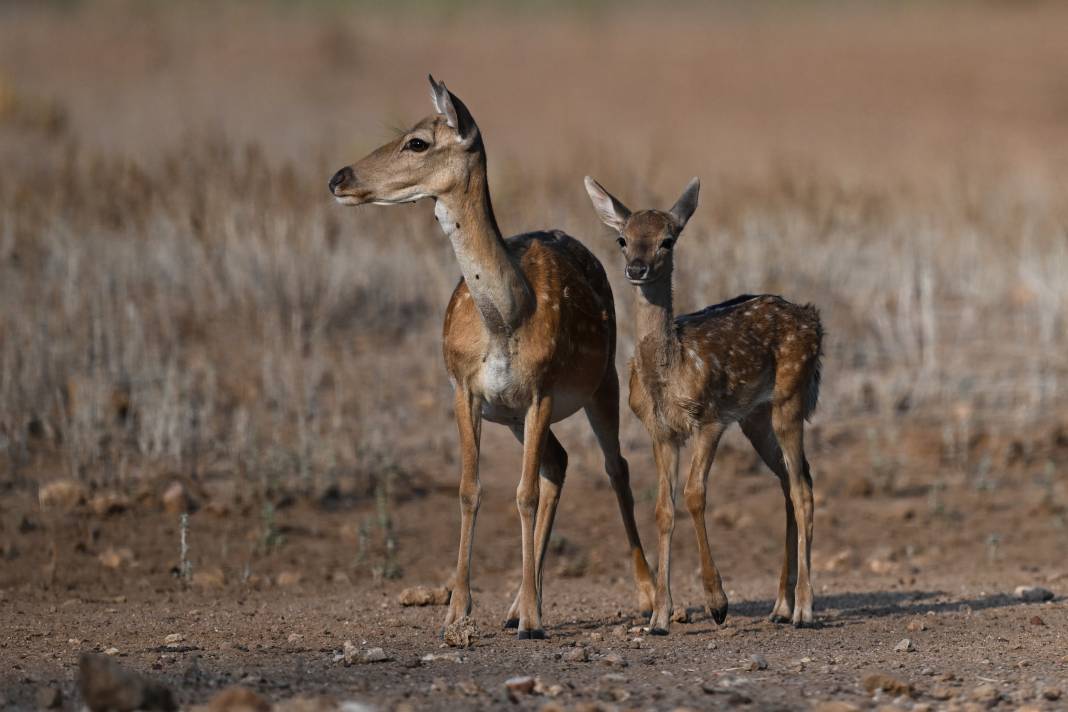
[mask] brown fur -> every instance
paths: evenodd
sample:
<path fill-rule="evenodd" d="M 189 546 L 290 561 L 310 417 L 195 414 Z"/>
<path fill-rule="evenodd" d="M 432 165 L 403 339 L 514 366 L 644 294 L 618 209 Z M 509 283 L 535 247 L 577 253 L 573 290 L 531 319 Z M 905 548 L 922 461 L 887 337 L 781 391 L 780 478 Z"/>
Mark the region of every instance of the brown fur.
<path fill-rule="evenodd" d="M 589 178 L 586 186 L 603 220 L 617 231 L 636 296 L 636 348 L 631 364 L 629 405 L 651 434 L 660 481 L 656 515 L 660 537 L 656 600 L 650 624 L 652 632 L 667 633 L 671 612 L 670 577 L 670 540 L 673 529 L 679 448 L 692 437 L 696 443 L 684 497 L 695 527 L 708 606 L 718 623 L 725 619 L 728 602 L 708 545 L 705 518 L 707 476 L 723 431 L 737 421 L 761 457 L 780 480 L 786 502 L 786 548 L 773 620 L 791 620 L 799 626 L 812 624 L 812 593 L 809 571 L 812 531 L 812 492 L 809 466 L 803 451 L 803 422 L 815 409 L 819 389 L 822 328 L 816 308 L 796 305 L 774 295 L 744 296 L 675 318 L 673 310 L 672 281 L 675 242 L 696 206 L 698 184 L 695 179 L 671 212 L 645 211 L 633 213 Z"/>
<path fill-rule="evenodd" d="M 411 202 L 428 196 L 436 201 L 435 214 L 452 243 L 463 275 L 450 300 L 444 323 L 443 349 L 446 366 L 455 388 L 454 406 L 462 454 L 460 486 L 461 524 L 459 554 L 446 626 L 471 611 L 470 566 L 474 527 L 481 495 L 478 467 L 482 418 L 509 426 L 525 448 L 516 500 L 521 522 L 523 579 L 505 625 L 518 626 L 520 638 L 541 637 L 541 573 L 568 458 L 548 426 L 583 408 L 601 446 L 625 526 L 643 609 L 651 608 L 653 584 L 635 524 L 627 463 L 620 454 L 618 441 L 619 387 L 614 363 L 616 330 L 613 296 L 602 266 L 580 242 L 559 231 L 530 233 L 503 240 L 496 222 L 487 186 L 485 150 L 478 127 L 462 102 L 431 78 L 432 94 L 438 113 L 419 122 L 410 131 L 336 174 L 329 186 L 342 204 Z"/>

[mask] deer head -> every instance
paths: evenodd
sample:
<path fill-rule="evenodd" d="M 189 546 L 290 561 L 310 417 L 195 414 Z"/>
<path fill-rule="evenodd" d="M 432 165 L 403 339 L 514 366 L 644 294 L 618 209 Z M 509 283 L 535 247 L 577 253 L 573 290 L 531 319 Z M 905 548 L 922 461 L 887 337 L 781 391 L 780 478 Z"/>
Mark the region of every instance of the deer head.
<path fill-rule="evenodd" d="M 700 183 L 698 177 L 692 179 L 672 208 L 668 212 L 652 209 L 632 213 L 628 208 L 593 179 L 587 176 L 585 182 L 587 192 L 601 220 L 617 234 L 617 241 L 626 261 L 625 276 L 634 285 L 651 284 L 670 277 L 673 266 L 673 248 L 678 238 L 697 206 Z"/>
<path fill-rule="evenodd" d="M 467 184 L 474 170 L 485 167 L 485 156 L 478 127 L 464 103 L 447 89 L 443 82 L 438 82 L 430 75 L 431 94 L 436 112 L 423 119 L 402 135 L 375 150 L 362 159 L 336 172 L 329 182 L 329 190 L 338 202 L 345 205 L 359 205 L 367 203 L 386 205 L 411 202 L 428 197 L 439 197 Z"/>

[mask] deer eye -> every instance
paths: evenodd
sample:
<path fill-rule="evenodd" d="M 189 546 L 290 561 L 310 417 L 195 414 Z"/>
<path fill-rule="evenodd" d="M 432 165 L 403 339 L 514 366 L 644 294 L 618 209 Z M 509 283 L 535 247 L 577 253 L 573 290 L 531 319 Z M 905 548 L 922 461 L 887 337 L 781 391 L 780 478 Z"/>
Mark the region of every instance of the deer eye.
<path fill-rule="evenodd" d="M 404 147 L 406 149 L 417 153 L 421 153 L 429 148 L 429 144 L 424 140 L 417 138 L 413 138 L 408 140 Z"/>
<path fill-rule="evenodd" d="M 627 243 L 624 237 L 620 236 L 619 238 L 618 236 L 617 242 L 621 248 L 625 248 Z"/>
<path fill-rule="evenodd" d="M 660 249 L 671 250 L 673 247 L 675 242 L 675 238 L 667 238 L 660 243 Z"/>

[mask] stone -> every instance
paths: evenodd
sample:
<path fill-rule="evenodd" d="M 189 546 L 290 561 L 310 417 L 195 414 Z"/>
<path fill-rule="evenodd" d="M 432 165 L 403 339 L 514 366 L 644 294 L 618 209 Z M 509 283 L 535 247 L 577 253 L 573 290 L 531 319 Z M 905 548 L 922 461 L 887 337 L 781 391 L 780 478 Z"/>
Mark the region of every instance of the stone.
<path fill-rule="evenodd" d="M 189 510 L 189 500 L 185 488 L 181 482 L 177 481 L 173 481 L 165 490 L 161 498 L 161 502 L 164 509 L 167 513 L 174 514 L 180 514 Z"/>
<path fill-rule="evenodd" d="M 974 688 L 970 694 L 970 698 L 975 701 L 983 704 L 992 705 L 1000 701 L 1001 695 L 997 688 L 993 684 L 985 683 Z"/>
<path fill-rule="evenodd" d="M 930 691 L 930 695 L 934 700 L 944 701 L 952 699 L 956 694 L 954 690 L 946 686 L 937 686 Z"/>
<path fill-rule="evenodd" d="M 467 648 L 471 646 L 478 636 L 478 630 L 473 619 L 465 616 L 445 627 L 443 634 L 443 640 L 449 647 Z"/>
<path fill-rule="evenodd" d="M 124 495 L 116 493 L 102 493 L 91 498 L 88 504 L 91 511 L 98 517 L 104 517 L 120 513 L 126 510 L 130 507 L 130 499 Z"/>
<path fill-rule="evenodd" d="M 1046 624 L 1044 620 L 1040 617 L 1036 615 L 1030 619 L 1030 624 L 1037 626 L 1045 626 Z"/>
<path fill-rule="evenodd" d="M 505 682 L 505 687 L 508 697 L 513 701 L 517 701 L 519 697 L 533 693 L 536 682 L 534 676 L 518 676 L 509 678 Z"/>
<path fill-rule="evenodd" d="M 288 570 L 286 571 L 280 572 L 276 578 L 276 584 L 279 586 L 286 587 L 295 585 L 300 583 L 303 577 L 301 572 L 297 571 Z"/>
<path fill-rule="evenodd" d="M 1054 593 L 1048 589 L 1038 586 L 1018 586 L 1014 591 L 1014 595 L 1017 599 L 1030 603 L 1048 601 L 1054 599 Z"/>
<path fill-rule="evenodd" d="M 602 659 L 605 664 L 610 666 L 623 667 L 627 667 L 627 661 L 618 654 L 609 654 Z"/>
<path fill-rule="evenodd" d="M 878 691 L 885 692 L 895 697 L 902 696 L 911 696 L 913 691 L 912 686 L 908 683 L 892 676 L 881 673 L 877 673 L 866 676 L 863 681 L 863 685 L 869 694 L 873 694 Z"/>
<path fill-rule="evenodd" d="M 379 647 L 374 647 L 366 650 L 360 656 L 360 662 L 365 663 L 371 663 L 386 662 L 391 660 L 391 657 L 387 655 L 383 648 Z"/>
<path fill-rule="evenodd" d="M 589 662 L 589 653 L 585 647 L 574 647 L 567 652 L 564 656 L 564 660 L 568 662 Z"/>
<path fill-rule="evenodd" d="M 233 686 L 223 690 L 211 698 L 205 708 L 206 712 L 269 712 L 272 708 L 270 702 L 252 690 L 241 686 Z"/>
<path fill-rule="evenodd" d="M 398 596 L 398 603 L 402 606 L 408 607 L 411 606 L 448 605 L 450 598 L 450 591 L 444 586 L 436 587 L 416 586 L 404 589 Z"/>
<path fill-rule="evenodd" d="M 767 661 L 761 654 L 753 654 L 746 663 L 745 667 L 747 671 L 767 670 L 768 665 Z"/>
<path fill-rule="evenodd" d="M 905 638 L 900 641 L 894 646 L 894 652 L 914 652 L 916 649 L 910 638 Z"/>
<path fill-rule="evenodd" d="M 39 503 L 42 509 L 50 509 L 62 512 L 70 512 L 85 501 L 87 494 L 84 485 L 74 480 L 65 479 L 51 482 L 40 487 L 38 494 Z"/>
<path fill-rule="evenodd" d="M 1043 687 L 1041 694 L 1046 700 L 1055 701 L 1059 700 L 1063 694 L 1061 689 L 1054 687 Z"/>
<path fill-rule="evenodd" d="M 914 632 L 923 631 L 927 630 L 927 626 L 926 621 L 920 618 L 916 618 L 909 622 L 906 629 L 910 632 Z"/>
<path fill-rule="evenodd" d="M 219 567 L 212 567 L 210 568 L 195 571 L 192 576 L 192 582 L 194 586 L 204 589 L 217 589 L 225 587 L 226 579 L 224 571 Z"/>
<path fill-rule="evenodd" d="M 830 701 L 825 701 L 817 703 L 812 708 L 813 712 L 859 712 L 860 708 L 858 706 L 848 702 L 839 700 L 834 700 Z"/>
<path fill-rule="evenodd" d="M 170 712 L 177 709 L 169 689 L 157 683 L 145 679 L 135 672 L 125 669 L 116 662 L 104 656 L 93 654 L 83 654 L 79 661 L 79 688 L 85 705 L 93 712 L 131 712 L 135 710 L 155 710 Z"/>

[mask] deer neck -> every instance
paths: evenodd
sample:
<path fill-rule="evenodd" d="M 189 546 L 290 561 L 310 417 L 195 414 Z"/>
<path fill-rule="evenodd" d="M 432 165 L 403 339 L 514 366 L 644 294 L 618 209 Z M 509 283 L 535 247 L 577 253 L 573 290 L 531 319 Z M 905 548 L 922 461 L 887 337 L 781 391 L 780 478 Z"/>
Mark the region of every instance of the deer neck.
<path fill-rule="evenodd" d="M 450 238 L 465 281 L 485 326 L 490 333 L 508 335 L 514 332 L 533 309 L 534 299 L 530 285 L 516 263 L 508 252 L 495 218 L 490 198 L 483 156 L 481 164 L 461 187 L 436 199 L 435 214 L 445 234 Z"/>
<path fill-rule="evenodd" d="M 678 362 L 681 350 L 674 324 L 672 284 L 671 277 L 668 275 L 652 283 L 636 286 L 636 341 L 644 358 L 652 357 L 656 363 L 648 364 L 660 369 L 671 367 Z"/>

